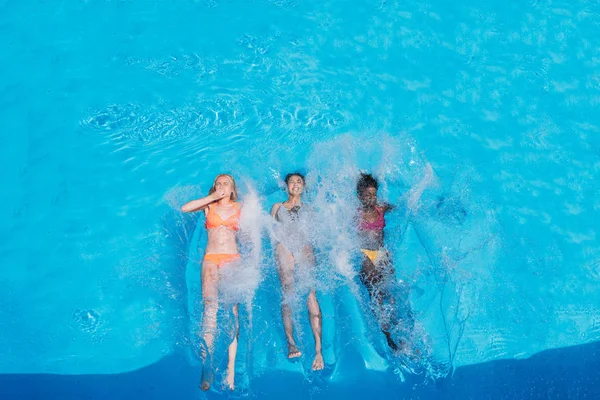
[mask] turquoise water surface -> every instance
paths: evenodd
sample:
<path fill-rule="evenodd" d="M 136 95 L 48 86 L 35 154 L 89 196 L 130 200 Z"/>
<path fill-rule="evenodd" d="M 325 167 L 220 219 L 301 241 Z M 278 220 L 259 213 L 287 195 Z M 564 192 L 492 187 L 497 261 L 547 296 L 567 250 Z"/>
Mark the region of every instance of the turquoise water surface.
<path fill-rule="evenodd" d="M 374 396 L 405 398 L 596 398 L 599 360 L 597 342 L 600 338 L 600 238 L 597 233 L 600 204 L 600 65 L 599 4 L 587 1 L 463 2 L 263 0 L 99 1 L 89 0 L 0 2 L 0 107 L 2 146 L 0 317 L 0 398 L 185 398 L 230 396 L 307 398 Z M 202 217 L 181 214 L 178 207 L 190 199 L 204 195 L 218 172 L 232 172 L 254 213 L 252 266 L 259 279 L 243 312 L 236 392 L 230 395 L 219 389 L 204 395 L 197 390 L 201 364 L 197 356 L 199 313 L 199 264 L 206 241 Z M 412 340 L 423 356 L 418 361 L 390 354 L 366 304 L 364 291 L 353 274 L 358 264 L 342 241 L 344 222 L 352 210 L 357 171 L 370 170 L 382 180 L 381 197 L 394 203 L 421 183 L 426 163 L 433 165 L 435 177 L 411 211 L 388 221 L 387 246 L 395 253 L 397 278 L 407 283 L 417 324 Z M 262 218 L 274 202 L 284 200 L 280 178 L 294 169 L 307 173 L 308 197 L 320 210 L 319 295 L 323 305 L 325 371 L 310 372 L 312 338 L 303 309 L 298 311 L 299 337 L 306 354 L 298 363 L 288 362 L 279 311 L 280 291 Z M 219 361 L 226 362 L 222 342 Z"/>

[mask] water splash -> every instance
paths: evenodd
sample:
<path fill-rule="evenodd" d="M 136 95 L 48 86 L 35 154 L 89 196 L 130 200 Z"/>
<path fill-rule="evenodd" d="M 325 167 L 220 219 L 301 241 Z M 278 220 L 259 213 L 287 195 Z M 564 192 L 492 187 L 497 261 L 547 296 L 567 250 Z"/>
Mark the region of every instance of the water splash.
<path fill-rule="evenodd" d="M 324 347 L 334 345 L 333 361 L 343 362 L 346 345 L 355 346 L 368 369 L 385 370 L 390 366 L 404 374 L 421 374 L 434 378 L 448 374 L 457 362 L 472 315 L 481 294 L 481 283 L 485 277 L 472 268 L 475 254 L 486 249 L 492 263 L 494 247 L 492 222 L 472 221 L 474 209 L 469 205 L 470 194 L 464 183 L 445 187 L 413 138 L 407 135 L 396 137 L 384 135 L 375 141 L 348 134 L 315 144 L 306 159 L 306 190 L 304 202 L 313 208 L 315 214 L 310 223 L 310 240 L 315 250 L 318 265 L 311 274 L 299 268 L 295 271 L 298 286 L 293 299 L 286 299 L 293 307 L 298 343 L 308 352 L 312 341 L 305 315 L 305 296 L 312 287 L 317 287 L 319 301 L 331 298 L 336 306 L 346 309 L 342 314 L 332 314 L 337 333 L 324 339 Z M 285 342 L 278 308 L 281 301 L 281 290 L 275 274 L 273 249 L 265 239 L 275 237 L 274 222 L 264 208 L 264 201 L 283 201 L 281 177 L 290 171 L 270 170 L 268 179 L 255 183 L 246 178 L 240 234 L 242 261 L 238 268 L 221 269 L 220 290 L 223 308 L 239 303 L 245 305 L 248 331 L 247 345 L 248 365 L 259 371 L 284 366 Z M 356 193 L 356 182 L 359 171 L 371 171 L 381 181 L 380 200 L 398 205 L 398 211 L 389 216 L 386 245 L 396 257 L 396 280 L 391 291 L 396 299 L 396 306 L 373 308 L 357 275 L 361 266 L 355 226 L 355 214 L 359 205 Z M 395 355 L 391 354 L 377 321 L 390 320 L 395 314 L 403 322 L 390 331 L 408 342 L 407 350 Z M 405 255 L 399 249 L 411 229 L 415 231 L 423 256 L 415 265 L 404 261 Z M 220 317 L 225 318 L 222 350 L 229 336 L 230 315 L 226 312 Z M 408 324 L 406 317 L 412 310 L 415 320 L 414 325 Z M 264 198 L 258 194 L 257 187 L 267 190 Z M 267 284 L 270 294 L 258 294 Z M 266 325 L 255 322 L 266 318 Z M 197 329 L 196 318 L 191 324 Z M 191 315 L 201 315 L 198 309 Z M 281 357 L 281 362 L 272 360 Z"/>

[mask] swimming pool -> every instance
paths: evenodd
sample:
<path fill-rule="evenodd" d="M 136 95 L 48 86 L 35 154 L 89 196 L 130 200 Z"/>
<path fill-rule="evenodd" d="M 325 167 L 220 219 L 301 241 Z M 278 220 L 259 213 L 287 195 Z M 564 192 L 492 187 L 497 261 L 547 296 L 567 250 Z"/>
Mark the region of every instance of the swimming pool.
<path fill-rule="evenodd" d="M 1 241 L 0 390 L 4 398 L 196 397 L 199 365 L 193 353 L 193 320 L 197 281 L 197 245 L 204 239 L 194 220 L 183 217 L 176 209 L 191 196 L 205 193 L 216 173 L 227 169 L 245 182 L 245 195 L 255 189 L 265 210 L 281 196 L 275 175 L 298 169 L 312 173 L 313 182 L 329 182 L 343 188 L 357 168 L 372 170 L 386 178 L 385 196 L 393 199 L 417 183 L 424 159 L 434 166 L 439 184 L 428 192 L 417 218 L 404 235 L 390 233 L 394 254 L 402 254 L 400 274 L 415 285 L 411 300 L 437 368 L 427 369 L 447 378 L 402 373 L 384 356 L 368 315 L 357 329 L 358 309 L 337 306 L 352 304 L 342 285 L 329 295 L 328 369 L 322 374 L 309 373 L 304 362 L 289 364 L 283 354 L 275 282 L 265 261 L 265 277 L 256 294 L 248 350 L 240 358 L 240 392 L 278 398 L 285 388 L 298 397 L 363 394 L 429 398 L 593 398 L 597 391 L 597 343 L 600 333 L 597 281 L 600 271 L 600 244 L 597 235 L 600 160 L 597 5 L 589 2 L 442 2 L 257 0 L 253 1 L 86 1 L 0 3 L 3 170 Z"/>

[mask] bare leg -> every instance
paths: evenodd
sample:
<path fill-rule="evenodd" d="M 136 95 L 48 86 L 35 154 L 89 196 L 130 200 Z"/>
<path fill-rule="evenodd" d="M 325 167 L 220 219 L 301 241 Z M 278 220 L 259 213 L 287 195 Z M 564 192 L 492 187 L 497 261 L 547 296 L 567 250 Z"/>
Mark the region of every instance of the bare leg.
<path fill-rule="evenodd" d="M 393 268 L 388 261 L 379 262 L 377 266 L 373 264 L 371 260 L 366 255 L 363 259 L 363 265 L 360 274 L 360 278 L 367 289 L 371 299 L 378 306 L 378 318 L 383 332 L 386 338 L 389 347 L 395 351 L 404 346 L 404 343 L 396 344 L 392 339 L 390 331 L 391 325 L 397 325 L 397 321 L 392 310 L 392 316 L 386 316 L 384 308 L 384 300 L 388 300 L 393 308 L 394 301 L 393 297 L 386 286 L 394 273 Z"/>
<path fill-rule="evenodd" d="M 239 331 L 239 325 L 238 306 L 237 304 L 233 306 L 233 313 L 235 321 L 234 323 L 235 327 L 235 331 L 233 340 L 228 348 L 228 363 L 227 370 L 226 383 L 229 389 L 233 391 L 234 390 L 235 364 L 236 356 L 237 352 Z"/>
<path fill-rule="evenodd" d="M 316 298 L 315 290 L 312 290 L 309 295 L 307 303 L 308 307 L 310 323 L 315 341 L 315 357 L 313 361 L 312 368 L 314 370 L 322 370 L 324 367 L 324 363 L 322 353 L 322 342 L 321 338 L 322 334 L 322 316 L 319 304 Z"/>
<path fill-rule="evenodd" d="M 202 333 L 205 347 L 202 352 L 203 362 L 203 370 L 201 382 L 201 386 L 202 390 L 209 390 L 212 382 L 213 373 L 212 368 L 212 363 L 214 347 L 214 343 L 217 329 L 218 295 L 218 268 L 213 262 L 203 261 L 201 276 L 202 280 L 202 295 L 204 306 Z"/>
<path fill-rule="evenodd" d="M 319 304 L 316 297 L 316 290 L 313 289 L 309 294 L 307 304 L 309 315 L 309 319 L 315 342 L 315 357 L 312 364 L 312 369 L 316 371 L 324 369 L 324 363 L 322 353 L 322 316 Z M 309 268 L 314 268 L 315 262 L 314 252 L 311 246 L 304 246 L 303 251 L 304 260 Z"/>
<path fill-rule="evenodd" d="M 285 247 L 280 244 L 278 244 L 276 248 L 276 254 L 278 269 L 278 273 L 282 288 L 283 298 L 281 310 L 285 333 L 288 346 L 288 358 L 294 358 L 299 357 L 303 354 L 298 349 L 294 337 L 294 330 L 292 316 L 292 312 L 289 303 L 294 294 L 293 276 L 294 272 L 294 259 L 292 255 Z"/>

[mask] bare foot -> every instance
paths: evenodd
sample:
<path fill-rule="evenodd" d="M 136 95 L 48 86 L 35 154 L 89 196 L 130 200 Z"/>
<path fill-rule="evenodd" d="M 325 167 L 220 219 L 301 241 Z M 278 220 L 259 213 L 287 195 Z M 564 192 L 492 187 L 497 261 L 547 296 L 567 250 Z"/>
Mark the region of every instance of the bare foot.
<path fill-rule="evenodd" d="M 202 370 L 202 375 L 200 384 L 200 388 L 204 391 L 208 391 L 210 388 L 213 381 L 213 377 L 214 377 L 209 357 L 209 353 L 205 343 L 199 347 L 199 356 L 203 363 Z"/>
<path fill-rule="evenodd" d="M 295 344 L 288 344 L 288 358 L 291 359 L 297 358 L 301 356 L 302 356 L 302 354 L 299 350 Z"/>
<path fill-rule="evenodd" d="M 234 380 L 235 374 L 233 370 L 228 369 L 227 372 L 226 378 L 225 379 L 225 383 L 227 388 L 232 391 L 235 389 L 234 382 Z"/>
<path fill-rule="evenodd" d="M 212 372 L 208 368 L 204 368 L 203 370 L 200 387 L 204 391 L 206 391 L 210 389 L 213 378 L 213 376 Z"/>
<path fill-rule="evenodd" d="M 314 359 L 312 366 L 312 370 L 314 371 L 318 371 L 324 369 L 324 363 L 323 358 L 321 353 L 317 353 Z"/>
<path fill-rule="evenodd" d="M 399 350 L 399 348 L 396 344 L 391 337 L 391 334 L 388 332 L 384 331 L 384 335 L 385 334 L 388 346 L 395 352 Z"/>

